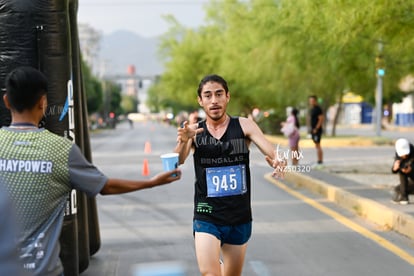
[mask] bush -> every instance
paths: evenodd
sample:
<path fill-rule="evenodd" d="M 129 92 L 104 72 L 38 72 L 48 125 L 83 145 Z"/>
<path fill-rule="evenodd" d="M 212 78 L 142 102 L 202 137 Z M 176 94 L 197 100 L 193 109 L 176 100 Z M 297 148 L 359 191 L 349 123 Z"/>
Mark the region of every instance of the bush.
<path fill-rule="evenodd" d="M 273 113 L 266 117 L 262 117 L 257 120 L 257 123 L 261 129 L 265 134 L 270 134 L 279 135 L 283 134 L 280 132 L 281 127 L 280 123 L 286 120 L 286 118 L 284 114 L 282 115 L 277 113 Z"/>

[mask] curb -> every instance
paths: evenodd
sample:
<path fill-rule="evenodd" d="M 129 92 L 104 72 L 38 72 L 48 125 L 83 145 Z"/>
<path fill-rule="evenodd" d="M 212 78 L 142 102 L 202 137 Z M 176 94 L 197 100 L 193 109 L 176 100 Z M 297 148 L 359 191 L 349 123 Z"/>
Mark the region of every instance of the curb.
<path fill-rule="evenodd" d="M 327 183 L 300 173 L 291 172 L 285 175 L 284 180 L 297 187 L 301 187 L 309 190 L 314 193 L 324 196 L 328 200 L 386 229 L 393 230 L 414 240 L 414 217 L 388 207 L 375 201 L 355 195 L 345 190 L 331 185 Z M 264 177 L 267 179 L 272 174 L 269 174 Z"/>
<path fill-rule="evenodd" d="M 385 138 L 365 137 L 357 136 L 349 137 L 345 136 L 343 137 L 339 136 L 335 137 L 323 136 L 321 144 L 323 148 L 338 147 L 369 147 L 385 145 L 392 145 L 395 143 L 390 139 Z M 278 135 L 271 135 L 265 134 L 265 137 L 274 144 L 277 145 L 288 146 L 288 140 L 286 137 Z M 314 142 L 309 138 L 301 136 L 299 143 L 300 148 L 314 148 L 315 146 Z"/>

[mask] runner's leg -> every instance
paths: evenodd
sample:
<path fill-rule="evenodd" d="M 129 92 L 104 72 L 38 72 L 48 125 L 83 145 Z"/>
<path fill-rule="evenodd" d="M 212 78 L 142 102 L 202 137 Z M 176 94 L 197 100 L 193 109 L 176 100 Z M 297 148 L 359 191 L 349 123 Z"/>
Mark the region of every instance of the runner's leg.
<path fill-rule="evenodd" d="M 206 276 L 221 276 L 221 268 L 219 260 L 220 258 L 220 241 L 215 236 L 208 233 L 200 232 L 195 232 L 194 236 L 195 240 L 195 247 L 197 259 L 198 264 L 201 275 Z"/>
<path fill-rule="evenodd" d="M 247 247 L 247 243 L 246 243 L 242 245 L 236 245 L 224 244 L 222 247 L 223 258 L 224 268 L 224 275 L 222 276 L 233 276 L 242 275 L 242 271 L 246 252 Z"/>

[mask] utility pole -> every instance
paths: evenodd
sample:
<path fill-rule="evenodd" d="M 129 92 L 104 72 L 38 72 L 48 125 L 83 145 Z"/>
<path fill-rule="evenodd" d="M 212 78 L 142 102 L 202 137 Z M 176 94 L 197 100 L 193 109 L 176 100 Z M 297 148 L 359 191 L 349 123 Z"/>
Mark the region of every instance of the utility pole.
<path fill-rule="evenodd" d="M 376 70 L 377 82 L 375 98 L 376 106 L 376 136 L 381 136 L 382 122 L 382 109 L 383 87 L 383 77 L 385 74 L 385 65 L 382 53 L 383 49 L 383 45 L 382 41 L 378 41 L 378 54 L 375 60 L 376 66 Z"/>

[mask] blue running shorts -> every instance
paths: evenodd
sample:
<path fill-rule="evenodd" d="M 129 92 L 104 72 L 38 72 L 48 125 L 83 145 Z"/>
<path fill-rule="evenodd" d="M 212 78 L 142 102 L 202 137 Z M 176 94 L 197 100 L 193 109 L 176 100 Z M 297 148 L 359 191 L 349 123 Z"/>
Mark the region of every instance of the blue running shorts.
<path fill-rule="evenodd" d="M 238 245 L 242 245 L 246 243 L 249 239 L 251 235 L 252 231 L 252 222 L 247 223 L 238 225 L 230 226 L 225 226 L 199 220 L 194 220 L 193 225 L 193 233 L 198 232 L 202 232 L 211 234 L 221 241 L 221 245 L 226 244 Z"/>

